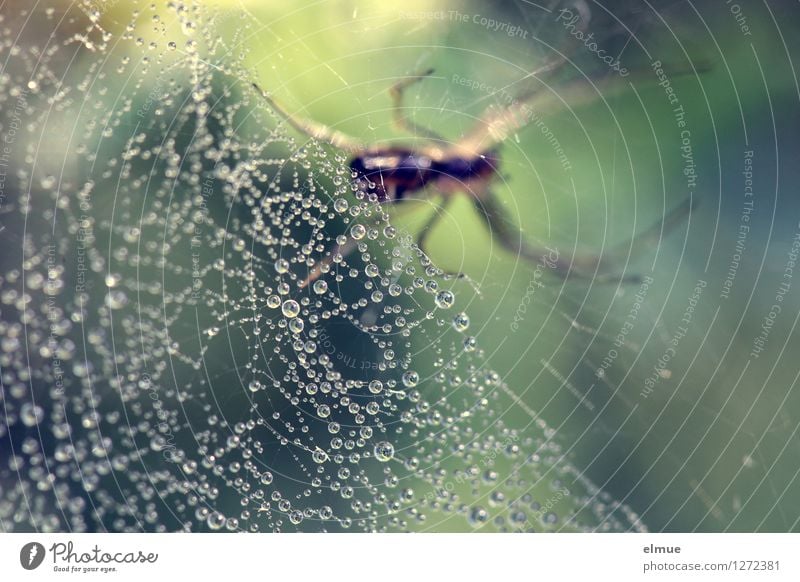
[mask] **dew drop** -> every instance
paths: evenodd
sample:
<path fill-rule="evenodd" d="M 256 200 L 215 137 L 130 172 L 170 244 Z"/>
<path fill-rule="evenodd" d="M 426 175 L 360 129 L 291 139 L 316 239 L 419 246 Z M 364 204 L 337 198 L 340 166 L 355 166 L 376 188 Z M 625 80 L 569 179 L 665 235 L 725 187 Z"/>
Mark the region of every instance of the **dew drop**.
<path fill-rule="evenodd" d="M 462 332 L 466 331 L 469 327 L 470 322 L 469 318 L 466 313 L 461 312 L 454 317 L 452 323 L 453 328 L 458 332 Z"/>
<path fill-rule="evenodd" d="M 406 371 L 402 377 L 402 381 L 404 385 L 409 388 L 412 388 L 418 385 L 419 380 L 419 376 L 417 372 L 413 371 Z"/>
<path fill-rule="evenodd" d="M 477 347 L 477 341 L 475 337 L 470 336 L 465 338 L 463 344 L 465 351 L 470 352 L 474 352 Z"/>
<path fill-rule="evenodd" d="M 20 408 L 20 417 L 24 425 L 28 427 L 33 427 L 39 424 L 44 419 L 44 411 L 40 406 L 36 406 L 28 402 L 27 402 Z"/>
<path fill-rule="evenodd" d="M 207 518 L 207 523 L 208 527 L 212 530 L 218 530 L 225 526 L 226 520 L 225 516 L 221 513 L 217 511 L 212 511 Z"/>
<path fill-rule="evenodd" d="M 300 312 L 300 305 L 294 300 L 289 299 L 289 300 L 284 301 L 281 310 L 284 316 L 288 318 L 293 318 L 298 316 Z"/>
<path fill-rule="evenodd" d="M 435 302 L 438 307 L 442 309 L 448 309 L 452 307 L 454 303 L 455 299 L 454 295 L 451 291 L 443 290 L 436 295 Z"/>
<path fill-rule="evenodd" d="M 328 454 L 318 447 L 312 454 L 313 461 L 318 464 L 322 464 L 326 463 L 329 459 Z"/>
<path fill-rule="evenodd" d="M 366 234 L 366 229 L 362 224 L 357 224 L 352 227 L 350 231 L 351 237 L 355 240 L 359 240 L 363 239 Z"/>
<path fill-rule="evenodd" d="M 390 442 L 386 441 L 381 441 L 375 445 L 374 450 L 374 454 L 376 459 L 381 462 L 387 462 L 391 460 L 394 456 L 395 452 L 394 446 Z"/>

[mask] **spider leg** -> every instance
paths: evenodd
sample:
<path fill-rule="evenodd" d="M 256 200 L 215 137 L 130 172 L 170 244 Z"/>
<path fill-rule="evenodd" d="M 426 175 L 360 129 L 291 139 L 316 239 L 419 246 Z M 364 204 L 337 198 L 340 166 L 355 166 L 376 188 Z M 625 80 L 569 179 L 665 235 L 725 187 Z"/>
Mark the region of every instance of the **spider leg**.
<path fill-rule="evenodd" d="M 334 262 L 334 258 L 338 255 L 343 259 L 354 251 L 357 247 L 357 241 L 349 237 L 347 242 L 342 245 L 335 245 L 328 256 L 324 259 L 316 263 L 310 272 L 307 278 L 300 283 L 299 288 L 304 289 L 319 278 L 323 273 L 327 271 L 330 265 Z"/>
<path fill-rule="evenodd" d="M 506 139 L 510 135 L 538 119 L 558 113 L 564 110 L 585 106 L 623 93 L 640 84 L 657 82 L 658 78 L 650 67 L 631 70 L 625 77 L 606 72 L 602 75 L 576 78 L 560 85 L 547 87 L 543 83 L 522 93 L 506 107 L 487 111 L 470 131 L 443 153 L 443 157 L 452 156 L 473 157 L 489 150 Z M 663 70 L 671 77 L 703 72 L 710 70 L 710 63 L 706 61 L 699 61 L 693 65 L 689 62 L 670 66 L 664 66 Z"/>
<path fill-rule="evenodd" d="M 296 130 L 310 138 L 324 142 L 334 147 L 345 151 L 351 154 L 359 154 L 367 149 L 365 144 L 344 133 L 317 122 L 292 115 L 281 105 L 255 83 L 252 83 L 253 88 L 257 91 L 273 110 L 291 126 Z"/>
<path fill-rule="evenodd" d="M 426 243 L 434 227 L 441 219 L 444 215 L 446 210 L 452 201 L 452 197 L 448 196 L 444 196 L 442 200 L 437 206 L 434 212 L 428 219 L 424 225 L 420 230 L 415 245 L 430 261 L 430 257 L 426 249 Z M 465 280 L 471 285 L 476 292 L 480 294 L 480 289 L 465 273 L 446 270 L 436 265 L 436 267 L 442 274 L 443 278 Z"/>
<path fill-rule="evenodd" d="M 356 240 L 350 238 L 343 244 L 334 246 L 326 257 L 314 265 L 309 274 L 299 285 L 300 290 L 306 288 L 319 278 L 322 274 L 328 271 L 331 264 L 339 262 L 357 249 L 358 245 Z M 436 205 L 436 209 L 420 230 L 414 246 L 430 261 L 425 245 L 432 229 L 440 220 L 451 201 L 451 197 L 444 197 L 443 201 Z M 465 279 L 471 286 L 480 295 L 480 289 L 466 274 L 459 272 L 450 272 L 437 267 L 445 279 Z M 385 205 L 393 207 L 399 206 L 397 201 L 387 201 Z"/>
<path fill-rule="evenodd" d="M 425 245 L 434 227 L 441 219 L 451 201 L 451 197 L 445 197 L 442 201 L 436 205 L 434 211 L 420 230 L 419 230 L 415 244 L 425 255 L 429 255 L 425 249 Z"/>
<path fill-rule="evenodd" d="M 557 248 L 533 246 L 524 241 L 522 232 L 510 221 L 501 202 L 486 188 L 474 200 L 474 204 L 490 232 L 498 243 L 507 250 L 528 261 L 550 269 L 558 276 L 566 280 L 570 275 L 583 279 L 589 279 L 601 283 L 636 283 L 642 280 L 639 275 L 624 275 L 615 271 L 619 265 L 648 246 L 658 242 L 689 215 L 697 200 L 690 197 L 652 226 L 625 242 L 617 245 L 604 255 L 586 254 L 577 254 L 571 258 L 563 258 Z"/>
<path fill-rule="evenodd" d="M 573 36 L 568 40 L 565 48 L 543 64 L 526 74 L 520 81 L 524 82 L 532 79 L 540 82 L 539 85 L 525 88 L 506 106 L 499 108 L 490 106 L 472 129 L 453 145 L 438 153 L 441 157 L 476 157 L 504 140 L 512 132 L 523 127 L 532 121 L 534 116 L 528 107 L 521 107 L 536 96 L 546 87 L 541 81 L 559 71 L 566 64 L 578 45 L 577 36 Z M 591 19 L 591 12 L 585 0 L 574 0 L 572 6 L 577 12 L 578 25 L 574 30 L 584 34 Z M 553 2 L 550 10 L 554 12 L 553 6 L 558 2 Z M 508 124 L 509 128 L 504 128 Z"/>
<path fill-rule="evenodd" d="M 323 273 L 327 271 L 331 264 L 339 261 L 334 261 L 338 254 L 343 260 L 354 251 L 358 246 L 357 241 L 348 237 L 348 240 L 342 245 L 336 244 L 325 258 L 317 262 L 311 270 L 306 278 L 300 283 L 299 288 L 303 289 L 307 287 L 320 277 Z M 393 207 L 397 205 L 397 201 L 387 201 L 382 204 Z"/>
<path fill-rule="evenodd" d="M 393 121 L 396 127 L 402 130 L 415 135 L 424 137 L 427 139 L 442 142 L 446 140 L 438 134 L 427 128 L 418 125 L 409 118 L 403 103 L 404 93 L 406 89 L 433 74 L 434 70 L 432 68 L 418 74 L 408 76 L 402 79 L 389 88 L 389 93 L 393 102 Z"/>
<path fill-rule="evenodd" d="M 602 283 L 613 283 L 621 280 L 624 283 L 637 283 L 641 281 L 641 275 L 628 275 L 622 278 L 617 274 L 610 272 L 615 266 L 630 260 L 641 254 L 643 250 L 657 246 L 663 238 L 678 226 L 684 223 L 690 215 L 693 209 L 697 207 L 700 201 L 700 197 L 690 195 L 677 206 L 647 228 L 626 241 L 616 244 L 599 262 L 599 269 L 607 272 L 594 279 Z"/>
<path fill-rule="evenodd" d="M 531 245 L 524 239 L 524 235 L 508 216 L 501 203 L 487 187 L 473 198 L 474 205 L 494 240 L 508 251 L 532 263 L 539 263 L 553 270 L 555 274 L 562 278 L 567 278 L 573 271 L 576 275 L 583 276 L 582 268 L 591 266 L 592 259 L 585 260 L 577 259 L 572 263 L 564 259 L 556 248 L 535 246 Z"/>
<path fill-rule="evenodd" d="M 550 60 L 527 74 L 522 80 L 537 78 L 554 73 L 561 69 L 567 62 L 574 51 L 578 44 L 573 36 L 566 49 Z M 591 13 L 588 6 L 584 0 L 575 0 L 573 7 L 578 13 L 579 23 L 575 30 L 584 34 L 591 19 Z M 516 98 L 518 99 L 531 92 L 535 91 L 528 90 Z"/>

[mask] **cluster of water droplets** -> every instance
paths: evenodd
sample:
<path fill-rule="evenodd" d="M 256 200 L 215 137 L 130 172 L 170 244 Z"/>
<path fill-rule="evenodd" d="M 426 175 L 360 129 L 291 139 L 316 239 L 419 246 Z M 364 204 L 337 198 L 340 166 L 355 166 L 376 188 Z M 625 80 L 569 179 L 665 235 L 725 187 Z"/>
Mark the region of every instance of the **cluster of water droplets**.
<path fill-rule="evenodd" d="M 479 338 L 471 336 L 469 315 L 461 310 L 470 286 L 443 275 L 404 233 L 399 233 L 369 190 L 355 187 L 344 157 L 327 146 L 291 136 L 252 88 L 239 43 L 252 25 L 247 17 L 175 3 L 165 15 L 145 4 L 119 32 L 102 30 L 97 11 L 35 12 L 29 42 L 20 42 L 16 29 L 28 14 L 0 23 L 3 52 L 11 57 L 0 81 L 3 136 L 15 131 L 2 198 L 3 248 L 1 311 L 0 522 L 3 530 L 78 531 L 328 531 L 485 530 L 522 531 L 643 528 L 634 514 L 591 484 L 564 454 L 560 439 L 485 363 Z M 222 39 L 214 29 L 220 17 L 240 19 L 240 38 Z M 525 420 L 514 427 L 502 411 L 522 406 Z"/>

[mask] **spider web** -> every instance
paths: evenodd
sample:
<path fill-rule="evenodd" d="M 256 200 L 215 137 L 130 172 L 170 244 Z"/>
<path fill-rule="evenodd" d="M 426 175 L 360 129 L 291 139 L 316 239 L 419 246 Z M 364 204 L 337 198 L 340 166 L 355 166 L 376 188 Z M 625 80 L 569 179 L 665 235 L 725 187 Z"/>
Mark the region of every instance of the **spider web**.
<path fill-rule="evenodd" d="M 307 57 L 311 73 L 325 75 L 338 90 L 356 93 L 354 107 L 370 110 L 373 100 L 310 40 L 298 34 L 285 38 L 264 24 L 264 17 L 239 8 L 221 13 L 195 3 L 132 7 L 126 25 L 106 27 L 102 11 L 87 2 L 82 9 L 33 11 L 26 39 L 16 39 L 9 23 L 1 37 L 10 54 L 2 82 L 4 128 L 18 127 L 6 189 L 3 238 L 13 251 L 3 266 L 2 414 L 0 441 L 11 462 L 0 468 L 0 521 L 5 531 L 461 531 L 645 531 L 646 523 L 627 501 L 644 471 L 629 473 L 628 457 L 660 409 L 648 409 L 640 388 L 677 332 L 663 310 L 663 286 L 580 286 L 537 271 L 496 250 L 462 260 L 464 268 L 477 266 L 476 288 L 446 276 L 440 268 L 459 252 L 435 250 L 448 229 L 437 226 L 430 258 L 417 247 L 414 224 L 353 187 L 346 157 L 326 145 L 293 135 L 250 87 L 257 76 L 247 46 L 263 45 L 273 59 Z M 503 104 L 503 93 L 470 94 L 435 80 L 417 90 L 421 124 L 438 108 L 445 121 L 462 105 L 467 112 Z M 524 166 L 524 157 L 511 154 L 500 190 L 518 224 L 535 229 L 509 197 L 527 170 L 547 192 L 574 197 L 578 187 L 563 175 Z M 353 12 L 350 24 L 370 39 L 384 31 L 372 14 Z M 369 113 L 366 134 L 380 141 L 389 110 Z M 568 227 L 531 232 L 532 239 L 568 241 Z M 444 223 L 461 222 L 463 240 L 473 239 L 463 203 Z M 535 10 L 516 3 L 527 28 L 544 33 Z M 488 36 L 487 53 L 519 52 L 496 36 Z M 700 480 L 681 474 L 678 481 L 703 503 Z M 302 103 L 302 77 L 278 85 Z M 420 31 L 440 40 L 452 32 L 421 20 Z M 326 256 L 332 263 L 312 285 L 301 283 Z M 681 367 L 659 367 L 654 386 L 664 386 Z M 683 459 L 665 449 L 662 463 L 670 470 L 682 467 Z M 336 257 L 335 246 L 357 244 L 355 253 Z M 418 52 L 415 67 L 437 52 L 429 47 Z M 521 133 L 508 145 L 518 153 L 526 148 Z M 683 406 L 695 405 L 691 393 L 675 392 Z M 553 147 L 542 129 L 533 147 Z M 618 339 L 635 308 L 635 328 Z M 708 407 L 701 417 L 708 422 L 720 412 Z M 527 56 L 538 57 L 544 49 L 536 44 Z M 738 424 L 738 418 L 725 412 L 722 421 Z"/>

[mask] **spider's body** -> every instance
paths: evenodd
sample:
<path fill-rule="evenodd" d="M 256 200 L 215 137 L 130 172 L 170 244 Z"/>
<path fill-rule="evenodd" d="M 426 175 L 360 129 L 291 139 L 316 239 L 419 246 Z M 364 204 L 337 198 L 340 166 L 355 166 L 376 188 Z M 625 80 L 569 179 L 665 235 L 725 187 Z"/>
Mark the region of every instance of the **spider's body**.
<path fill-rule="evenodd" d="M 426 154 L 409 149 L 394 147 L 389 147 L 383 150 L 377 150 L 354 157 L 350 163 L 350 167 L 354 181 L 367 192 L 375 192 L 379 202 L 396 201 L 430 187 L 444 193 L 452 193 L 469 189 L 471 184 L 477 181 L 488 181 L 496 174 L 498 161 L 495 153 L 490 152 L 474 157 L 455 156 L 438 160 Z"/>

